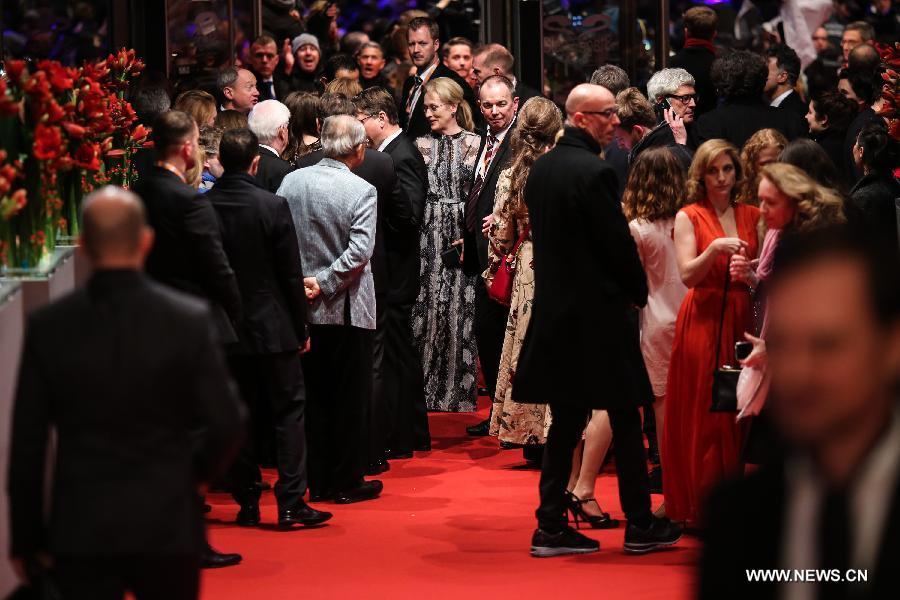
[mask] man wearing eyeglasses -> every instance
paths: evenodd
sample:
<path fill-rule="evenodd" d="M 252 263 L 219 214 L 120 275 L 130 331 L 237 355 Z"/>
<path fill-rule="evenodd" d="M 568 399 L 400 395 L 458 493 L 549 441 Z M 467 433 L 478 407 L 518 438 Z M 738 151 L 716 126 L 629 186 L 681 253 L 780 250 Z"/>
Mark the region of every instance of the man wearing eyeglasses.
<path fill-rule="evenodd" d="M 648 291 L 646 277 L 619 203 L 615 170 L 598 155 L 611 142 L 618 122 L 616 99 L 605 87 L 584 83 L 574 88 L 566 101 L 566 128 L 556 147 L 535 161 L 523 191 L 530 218 L 534 248 L 535 293 L 530 327 L 521 352 L 513 386 L 517 403 L 550 404 L 553 417 L 545 448 L 540 484 L 540 505 L 536 513 L 538 524 L 532 539 L 531 556 L 546 557 L 597 552 L 599 544 L 568 526 L 566 487 L 575 450 L 592 409 L 607 410 L 613 432 L 620 499 L 627 521 L 624 548 L 627 553 L 644 553 L 675 544 L 682 534 L 679 527 L 652 514 L 639 408 L 641 397 L 634 354 L 628 350 L 629 331 L 626 315 L 632 307 L 646 305 Z"/>
<path fill-rule="evenodd" d="M 658 125 L 642 139 L 634 145 L 629 156 L 629 165 L 633 164 L 640 153 L 651 148 L 664 147 L 669 148 L 687 171 L 693 158 L 693 151 L 688 147 L 689 132 L 695 117 L 699 97 L 695 90 L 695 81 L 692 75 L 682 68 L 661 69 L 652 76 L 647 85 L 648 97 L 657 115 Z"/>

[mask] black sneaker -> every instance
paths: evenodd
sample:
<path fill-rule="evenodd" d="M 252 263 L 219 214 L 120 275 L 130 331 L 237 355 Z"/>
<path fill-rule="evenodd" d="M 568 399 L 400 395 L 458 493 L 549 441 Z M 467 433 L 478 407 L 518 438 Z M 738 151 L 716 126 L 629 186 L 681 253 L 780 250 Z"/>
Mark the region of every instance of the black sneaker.
<path fill-rule="evenodd" d="M 626 528 L 624 547 L 625 553 L 640 554 L 645 553 L 673 545 L 678 542 L 682 534 L 682 528 L 668 519 L 652 516 L 650 525 L 646 528 L 641 528 L 629 522 Z"/>
<path fill-rule="evenodd" d="M 537 528 L 532 537 L 531 556 L 541 558 L 560 556 L 572 554 L 585 554 L 599 551 L 600 547 L 599 542 L 584 535 L 569 527 L 558 533 L 551 533 Z"/>

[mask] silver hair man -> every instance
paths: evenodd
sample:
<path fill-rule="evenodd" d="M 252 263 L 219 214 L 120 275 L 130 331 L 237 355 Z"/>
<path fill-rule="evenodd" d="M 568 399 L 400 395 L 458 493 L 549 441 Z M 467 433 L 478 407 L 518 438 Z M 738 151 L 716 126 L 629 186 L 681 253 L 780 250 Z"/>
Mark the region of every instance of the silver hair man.
<path fill-rule="evenodd" d="M 286 130 L 289 126 L 291 111 L 283 104 L 276 100 L 266 100 L 255 105 L 248 117 L 248 125 L 250 129 L 258 138 L 261 144 L 272 145 L 272 142 L 279 138 L 280 130 Z"/>
<path fill-rule="evenodd" d="M 323 124 L 320 137 L 325 157 L 338 159 L 352 155 L 357 152 L 360 146 L 366 144 L 366 136 L 364 126 L 354 117 L 347 115 L 337 115 L 326 118 Z"/>
<path fill-rule="evenodd" d="M 684 86 L 695 87 L 695 81 L 692 75 L 682 68 L 667 68 L 659 71 L 652 76 L 647 84 L 648 98 L 651 103 L 656 103 L 662 100 L 667 95 L 674 94 L 679 87 Z"/>

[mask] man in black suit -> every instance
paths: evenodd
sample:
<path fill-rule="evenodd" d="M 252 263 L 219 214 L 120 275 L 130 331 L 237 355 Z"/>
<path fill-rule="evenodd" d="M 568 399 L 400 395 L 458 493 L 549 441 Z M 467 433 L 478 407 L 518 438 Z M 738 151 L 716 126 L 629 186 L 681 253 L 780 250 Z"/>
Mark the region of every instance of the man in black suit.
<path fill-rule="evenodd" d="M 262 35 L 251 44 L 249 52 L 249 70 L 255 76 L 259 102 L 267 100 L 283 100 L 291 91 L 290 79 L 279 67 L 280 58 L 278 46 L 275 40 L 267 35 Z"/>
<path fill-rule="evenodd" d="M 490 216 L 493 212 L 497 184 L 501 171 L 506 168 L 510 153 L 510 138 L 519 104 L 512 82 L 504 76 L 492 75 L 484 80 L 479 87 L 479 106 L 481 113 L 488 125 L 487 134 L 483 136 L 465 210 L 466 228 L 464 236 L 464 268 L 467 274 L 476 276 L 474 331 L 477 343 L 480 364 L 489 397 L 493 400 L 496 386 L 509 309 L 490 298 L 481 275 L 488 266 L 488 242 L 486 234 Z M 490 422 L 490 418 L 467 428 L 468 435 L 483 436 L 488 434 Z"/>
<path fill-rule="evenodd" d="M 148 222 L 155 232 L 155 242 L 146 263 L 146 272 L 157 281 L 209 300 L 223 344 L 237 340 L 233 327 L 241 319 L 241 297 L 234 274 L 223 249 L 216 214 L 210 203 L 184 180 L 184 173 L 194 165 L 195 149 L 199 136 L 197 125 L 189 115 L 179 111 L 168 111 L 155 120 L 152 135 L 158 160 L 151 172 L 138 181 L 133 191 L 142 199 L 147 210 Z"/>
<path fill-rule="evenodd" d="M 666 147 L 678 158 L 687 173 L 694 155 L 688 145 L 691 143 L 689 134 L 692 130 L 697 106 L 697 96 L 694 77 L 683 68 L 672 68 L 658 70 L 647 83 L 648 100 L 656 117 L 657 125 L 632 145 L 628 158 L 629 166 L 634 163 L 640 153 L 646 150 L 657 147 Z"/>
<path fill-rule="evenodd" d="M 290 110 L 283 104 L 276 100 L 266 100 L 255 106 L 248 118 L 248 128 L 259 138 L 260 150 L 260 157 L 259 166 L 255 177 L 258 185 L 271 193 L 276 193 L 284 177 L 295 168 L 287 161 L 281 158 L 281 154 L 288 145 L 289 137 Z"/>
<path fill-rule="evenodd" d="M 713 64 L 711 74 L 714 83 L 722 98 L 722 104 L 715 109 L 700 116 L 694 129 L 697 146 L 710 139 L 725 139 L 740 149 L 753 134 L 762 129 L 769 128 L 778 130 L 789 140 L 807 136 L 808 125 L 803 117 L 793 112 L 766 105 L 761 99 L 768 74 L 767 62 L 760 56 L 748 51 L 734 51 L 716 59 Z"/>
<path fill-rule="evenodd" d="M 206 196 L 218 214 L 225 251 L 234 269 L 243 300 L 244 317 L 237 329 L 238 342 L 228 347 L 230 368 L 252 413 L 264 412 L 273 415 L 276 433 L 278 480 L 274 488 L 278 507 L 278 524 L 282 529 L 296 525 L 318 525 L 328 520 L 332 514 L 318 511 L 305 504 L 303 497 L 307 489 L 306 442 L 304 427 L 305 387 L 299 354 L 309 351 L 310 343 L 306 322 L 306 299 L 302 281 L 303 275 L 296 233 L 286 200 L 258 188 L 253 176 L 259 164 L 259 142 L 249 128 L 226 131 L 220 143 L 219 156 L 225 172 Z M 248 442 L 231 471 L 230 483 L 234 497 L 241 506 L 236 522 L 244 526 L 258 526 L 260 519 L 259 505 L 261 472 Z M 268 402 L 268 411 L 257 411 L 260 402 Z"/>
<path fill-rule="evenodd" d="M 385 240 L 388 270 L 388 290 L 385 296 L 384 361 L 384 395 L 389 419 L 387 440 L 388 458 L 410 458 L 414 450 L 425 451 L 432 449 L 425 398 L 421 358 L 414 344 L 411 327 L 412 309 L 419 292 L 420 246 L 420 232 L 428 184 L 427 170 L 422 155 L 400 127 L 397 109 L 392 94 L 381 87 L 364 90 L 354 101 L 357 119 L 364 125 L 371 147 L 391 157 L 401 192 L 411 210 L 410 228 L 406 231 L 390 228 Z"/>
<path fill-rule="evenodd" d="M 696 117 L 715 108 L 717 102 L 716 89 L 710 76 L 710 68 L 716 57 L 716 49 L 713 44 L 718 26 L 718 17 L 715 11 L 707 6 L 696 6 L 686 10 L 683 16 L 685 39 L 684 48 L 675 54 L 669 61 L 669 68 L 682 68 L 694 78 L 694 86 L 698 95 L 696 106 Z"/>
<path fill-rule="evenodd" d="M 606 64 L 595 70 L 591 77 L 590 83 L 604 87 L 612 93 L 614 97 L 630 86 L 630 81 L 626 72 L 616 65 Z M 629 151 L 620 146 L 617 137 L 612 140 L 603 150 L 603 159 L 612 166 L 616 172 L 619 185 L 618 189 L 620 198 L 624 192 L 629 164 L 628 159 Z"/>
<path fill-rule="evenodd" d="M 134 194 L 107 186 L 85 200 L 82 245 L 95 270 L 87 285 L 30 316 L 21 361 L 13 418 L 9 479 L 11 552 L 18 574 L 35 579 L 52 559 L 52 577 L 63 598 L 78 600 L 119 600 L 129 591 L 141 599 L 197 599 L 201 556 L 206 550 L 198 486 L 217 478 L 240 443 L 243 410 L 222 355 L 208 308 L 203 302 L 152 281 L 140 272 L 155 239 L 140 201 Z M 58 454 L 53 456 L 51 514 L 44 516 L 46 457 L 51 428 L 56 430 Z M 60 347 L 76 347 L 79 351 L 60 355 Z"/>
<path fill-rule="evenodd" d="M 772 106 L 792 111 L 805 119 L 809 109 L 808 103 L 803 101 L 795 88 L 800 75 L 801 63 L 797 53 L 790 47 L 783 45 L 777 45 L 766 50 L 768 74 L 764 89 L 764 94 Z"/>
<path fill-rule="evenodd" d="M 373 343 L 374 352 L 373 367 L 373 393 L 368 415 L 367 475 L 376 475 L 389 470 L 385 454 L 389 426 L 384 391 L 384 371 L 385 333 L 387 326 L 386 298 L 390 284 L 387 242 L 397 236 L 404 238 L 418 230 L 409 199 L 402 191 L 391 157 L 367 147 L 362 163 L 350 170 L 377 190 L 377 220 L 374 252 L 370 261 L 375 289 L 377 323 Z M 348 115 L 356 118 L 357 112 L 353 102 L 340 96 L 333 96 L 321 104 L 323 119 L 339 115 Z M 318 164 L 324 157 L 324 150 L 319 150 L 302 157 L 298 162 L 298 168 L 304 168 Z"/>
<path fill-rule="evenodd" d="M 771 381 L 767 409 L 786 451 L 744 479 L 723 484 L 709 497 L 700 580 L 700 598 L 763 599 L 804 597 L 877 599 L 897 596 L 896 568 L 900 561 L 900 407 L 896 386 L 900 372 L 900 266 L 895 249 L 873 248 L 844 231 L 823 231 L 803 239 L 784 240 L 778 251 L 771 282 L 767 281 L 767 334 L 744 364 L 765 364 Z M 808 580 L 791 584 L 748 580 L 749 570 L 825 571 L 829 581 Z M 867 581 L 858 580 L 858 571 L 865 571 Z"/>
<path fill-rule="evenodd" d="M 646 279 L 637 250 L 622 213 L 613 169 L 598 157 L 603 146 L 610 142 L 617 124 L 615 99 L 607 89 L 587 83 L 575 87 L 566 101 L 567 128 L 555 148 L 535 161 L 523 193 L 530 217 L 534 247 L 535 292 L 531 322 L 524 341 L 513 386 L 516 402 L 550 404 L 553 417 L 545 447 L 540 485 L 540 506 L 537 511 L 538 525 L 532 540 L 532 556 L 543 557 L 596 552 L 600 544 L 567 526 L 566 486 L 571 469 L 572 457 L 592 409 L 607 409 L 615 441 L 615 454 L 620 500 L 628 522 L 625 534 L 625 552 L 642 553 L 676 543 L 682 532 L 667 520 L 652 516 L 647 468 L 638 406 L 642 396 L 635 376 L 644 365 L 634 364 L 635 354 L 630 351 L 627 314 L 632 307 L 646 305 L 648 291 Z"/>
<path fill-rule="evenodd" d="M 459 84 L 463 91 L 465 100 L 469 103 L 472 113 L 476 114 L 476 101 L 472 88 L 458 75 L 441 62 L 438 53 L 440 45 L 438 26 L 433 19 L 422 17 L 411 20 L 408 26 L 407 38 L 411 60 L 417 68 L 417 74 L 410 77 L 404 82 L 400 115 L 404 130 L 413 139 L 430 133 L 430 127 L 425 117 L 424 100 L 425 93 L 424 86 L 429 80 L 441 77 L 448 78 Z"/>
<path fill-rule="evenodd" d="M 515 94 L 519 99 L 519 106 L 523 105 L 529 98 L 543 95 L 536 90 L 517 80 L 515 76 L 515 59 L 511 52 L 502 45 L 495 43 L 480 46 L 474 54 L 472 64 L 472 73 L 476 77 L 479 86 L 489 77 L 496 75 L 503 76 L 510 80 L 515 87 Z"/>

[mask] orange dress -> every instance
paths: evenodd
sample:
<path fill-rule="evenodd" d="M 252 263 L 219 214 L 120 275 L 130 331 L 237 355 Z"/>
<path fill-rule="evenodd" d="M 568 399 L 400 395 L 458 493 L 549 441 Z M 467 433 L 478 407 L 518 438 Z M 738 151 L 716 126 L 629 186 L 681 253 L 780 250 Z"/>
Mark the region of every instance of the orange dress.
<path fill-rule="evenodd" d="M 741 426 L 735 423 L 735 414 L 710 412 L 715 355 L 725 278 L 728 272 L 729 256 L 720 255 L 702 281 L 689 290 L 681 306 L 677 319 L 674 345 L 667 379 L 664 428 L 662 442 L 663 480 L 666 514 L 671 519 L 696 523 L 709 489 L 725 476 L 736 472 L 740 468 Z M 730 282 L 722 330 L 720 363 L 733 363 L 734 343 L 743 339 L 744 331 L 752 331 L 752 305 L 748 287 L 742 283 Z M 682 208 L 693 224 L 698 256 L 716 239 L 726 235 L 711 204 L 705 200 Z M 749 244 L 748 255 L 755 258 L 758 253 L 757 225 L 760 211 L 752 205 L 738 204 L 733 211 L 739 237 Z"/>

